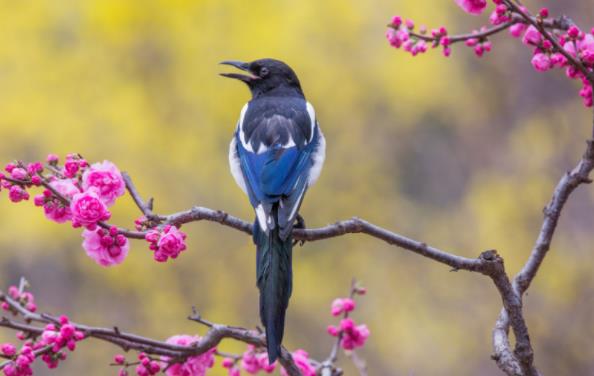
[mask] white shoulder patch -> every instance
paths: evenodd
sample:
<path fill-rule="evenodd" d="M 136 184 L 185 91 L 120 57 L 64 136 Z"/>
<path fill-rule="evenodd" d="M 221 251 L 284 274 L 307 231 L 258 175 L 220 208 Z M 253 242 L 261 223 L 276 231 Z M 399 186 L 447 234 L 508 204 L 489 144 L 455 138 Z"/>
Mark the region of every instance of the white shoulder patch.
<path fill-rule="evenodd" d="M 239 137 L 243 147 L 247 150 L 253 153 L 253 149 L 249 143 L 247 143 L 243 126 L 244 118 L 248 108 L 249 103 L 246 103 L 241 110 L 237 128 L 238 128 Z"/>
<path fill-rule="evenodd" d="M 306 105 L 307 111 L 309 115 L 310 119 L 310 138 L 308 141 L 309 143 L 313 139 L 315 127 L 316 125 L 316 117 L 315 110 L 313 106 L 310 102 L 307 102 Z"/>
<path fill-rule="evenodd" d="M 313 151 L 312 156 L 313 163 L 309 173 L 308 180 L 308 186 L 310 187 L 315 184 L 319 177 L 325 160 L 326 144 L 325 138 L 321 130 L 318 125 L 318 130 L 319 143 L 315 150 Z"/>
<path fill-rule="evenodd" d="M 229 162 L 231 173 L 238 186 L 247 194 L 247 188 L 245 180 L 242 173 L 240 165 L 240 160 L 237 151 L 237 142 L 234 134 L 230 143 L 229 150 Z"/>

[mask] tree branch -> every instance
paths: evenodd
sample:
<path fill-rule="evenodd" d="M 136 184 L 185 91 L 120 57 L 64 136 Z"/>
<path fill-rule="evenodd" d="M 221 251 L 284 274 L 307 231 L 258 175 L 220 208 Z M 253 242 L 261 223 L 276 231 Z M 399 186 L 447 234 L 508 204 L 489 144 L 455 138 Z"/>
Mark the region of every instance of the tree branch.
<path fill-rule="evenodd" d="M 171 357 L 170 363 L 183 363 L 187 358 L 202 354 L 217 346 L 224 339 L 229 338 L 260 347 L 265 347 L 266 343 L 264 334 L 258 331 L 219 324 L 210 324 L 209 330 L 197 343 L 187 347 L 172 344 L 121 331 L 117 327 L 109 328 L 96 327 L 70 322 L 76 329 L 83 332 L 85 336 L 112 343 L 125 351 L 134 350 L 154 355 Z M 34 313 L 29 310 L 0 290 L 0 300 L 5 302 L 28 323 L 24 323 L 5 317 L 0 318 L 0 327 L 10 328 L 29 333 L 34 336 L 43 334 L 44 328 L 30 324 L 35 322 L 45 324 L 59 322 L 58 318 L 51 315 Z M 290 376 L 301 376 L 301 372 L 294 362 L 290 353 L 283 347 L 279 361 Z"/>

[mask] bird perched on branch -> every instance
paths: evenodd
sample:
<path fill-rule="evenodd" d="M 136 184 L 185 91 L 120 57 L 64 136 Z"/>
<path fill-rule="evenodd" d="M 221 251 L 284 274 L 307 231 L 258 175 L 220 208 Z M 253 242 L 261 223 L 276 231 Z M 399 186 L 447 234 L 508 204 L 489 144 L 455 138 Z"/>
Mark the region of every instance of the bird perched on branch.
<path fill-rule="evenodd" d="M 307 189 L 313 185 L 319 177 L 325 157 L 325 140 L 318 124 L 313 106 L 306 100 L 298 79 L 293 70 L 283 62 L 272 59 L 262 59 L 247 63 L 236 61 L 225 61 L 221 63 L 235 67 L 246 73 L 222 73 L 221 75 L 243 81 L 251 91 L 252 98 L 243 108 L 233 137 L 230 144 L 229 157 L 231 172 L 238 185 L 247 194 L 256 214 L 256 218 L 253 228 L 253 239 L 257 249 L 256 263 L 257 283 L 260 293 L 260 318 L 266 330 L 268 355 L 270 364 L 280 356 L 284 327 L 285 315 L 292 289 L 292 230 L 295 224 L 304 226 L 302 218 L 297 215 Z"/>

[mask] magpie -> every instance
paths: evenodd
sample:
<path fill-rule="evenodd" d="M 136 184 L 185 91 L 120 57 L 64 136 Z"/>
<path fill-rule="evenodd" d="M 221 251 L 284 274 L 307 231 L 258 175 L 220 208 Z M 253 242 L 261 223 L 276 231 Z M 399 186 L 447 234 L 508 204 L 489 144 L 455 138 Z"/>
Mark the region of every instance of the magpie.
<path fill-rule="evenodd" d="M 325 157 L 325 139 L 319 127 L 313 106 L 306 100 L 298 78 L 292 69 L 282 61 L 266 58 L 247 63 L 239 61 L 225 61 L 220 63 L 235 67 L 247 73 L 220 73 L 225 77 L 236 79 L 246 83 L 253 97 L 242 109 L 229 149 L 229 160 L 231 173 L 239 187 L 246 193 L 255 211 L 256 217 L 253 228 L 253 240 L 257 248 L 256 261 L 257 284 L 260 294 L 260 319 L 265 328 L 269 363 L 274 362 L 280 355 L 286 313 L 292 289 L 292 230 L 296 221 L 302 220 L 298 213 L 306 191 L 314 184 L 320 175 Z"/>

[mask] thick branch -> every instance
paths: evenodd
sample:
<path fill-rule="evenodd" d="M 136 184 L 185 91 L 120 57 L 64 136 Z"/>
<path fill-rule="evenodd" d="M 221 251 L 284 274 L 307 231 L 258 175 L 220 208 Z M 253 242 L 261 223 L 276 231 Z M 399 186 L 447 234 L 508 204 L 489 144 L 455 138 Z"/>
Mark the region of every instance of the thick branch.
<path fill-rule="evenodd" d="M 570 195 L 579 185 L 591 182 L 589 175 L 594 168 L 594 141 L 590 139 L 587 143 L 587 148 L 581 160 L 574 169 L 563 176 L 557 185 L 550 201 L 544 209 L 544 220 L 536 242 L 526 263 L 518 274 L 514 278 L 512 286 L 505 284 L 506 295 L 515 296 L 516 303 L 521 307 L 521 296 L 527 290 L 539 269 L 550 247 L 562 211 Z M 513 310 L 504 304 L 504 308 L 500 314 L 493 331 L 494 358 L 500 368 L 509 375 L 528 375 L 533 374 L 531 369 L 526 369 L 526 361 L 533 357 L 531 349 L 522 344 L 522 330 L 519 334 L 514 330 L 517 344 L 515 354 L 511 354 L 508 336 L 508 331 L 510 324 L 515 328 L 514 321 L 518 319 L 513 314 Z"/>

